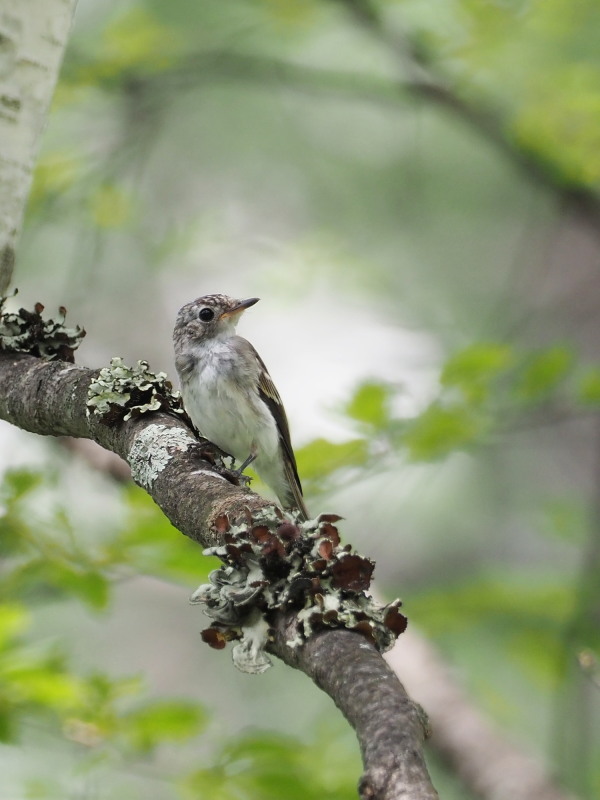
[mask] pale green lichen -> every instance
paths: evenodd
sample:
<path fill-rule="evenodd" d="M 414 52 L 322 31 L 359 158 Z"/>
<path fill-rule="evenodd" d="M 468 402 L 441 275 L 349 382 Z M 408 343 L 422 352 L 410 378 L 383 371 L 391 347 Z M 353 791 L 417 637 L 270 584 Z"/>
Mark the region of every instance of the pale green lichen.
<path fill-rule="evenodd" d="M 340 517 L 325 514 L 301 524 L 281 520 L 270 507 L 255 515 L 252 525 L 230 525 L 224 514 L 216 523 L 225 540 L 224 545 L 206 550 L 206 554 L 219 556 L 225 563 L 209 575 L 209 583 L 203 585 L 192 595 L 191 602 L 202 604 L 204 612 L 215 621 L 202 635 L 212 647 L 222 648 L 228 640 L 239 639 L 233 650 L 234 662 L 243 672 L 263 672 L 271 663 L 265 651 L 269 640 L 269 618 L 274 611 L 297 610 L 296 637 L 287 644 L 292 647 L 299 646 L 316 631 L 328 627 L 347 628 L 361 633 L 382 652 L 389 649 L 406 624 L 406 618 L 398 611 L 400 600 L 381 606 L 366 594 L 373 569 L 373 563 L 340 544 L 337 528 L 331 523 Z"/>
<path fill-rule="evenodd" d="M 86 411 L 88 418 L 97 417 L 106 425 L 116 425 L 136 417 L 160 411 L 175 415 L 189 423 L 179 392 L 173 390 L 172 385 L 164 372 L 154 373 L 150 370 L 147 362 L 142 360 L 132 367 L 127 366 L 120 357 L 111 359 L 110 366 L 100 370 L 98 376 L 89 384 Z M 149 491 L 159 474 L 165 469 L 175 453 L 184 451 L 196 443 L 191 431 L 162 424 L 151 424 L 137 435 L 127 456 L 134 480 Z"/>
<path fill-rule="evenodd" d="M 100 417 L 101 421 L 109 425 L 128 420 L 133 417 L 160 410 L 186 417 L 179 392 L 173 390 L 172 385 L 164 372 L 154 373 L 150 371 L 146 361 L 138 361 L 134 367 L 127 366 L 121 358 L 115 357 L 110 361 L 110 366 L 101 369 L 97 377 L 89 385 L 86 412 L 89 418 L 93 415 Z"/>
<path fill-rule="evenodd" d="M 85 330 L 77 326 L 68 329 L 64 324 L 66 313 L 65 307 L 59 307 L 60 320 L 43 319 L 41 315 L 44 309 L 42 303 L 37 303 L 32 312 L 22 308 L 15 313 L 3 312 L 3 306 L 7 298 L 0 296 L 0 351 L 26 353 L 49 361 L 60 360 L 74 363 L 74 354 L 85 334 Z"/>
<path fill-rule="evenodd" d="M 251 674 L 260 674 L 272 666 L 272 662 L 265 650 L 265 646 L 268 640 L 269 624 L 262 613 L 258 609 L 254 609 L 241 626 L 241 640 L 232 647 L 232 659 L 234 664 L 240 671 Z"/>
<path fill-rule="evenodd" d="M 135 439 L 127 458 L 130 465 L 133 479 L 140 485 L 150 491 L 156 479 L 169 463 L 175 453 L 185 451 L 195 442 L 190 433 L 180 429 L 158 424 L 151 424 L 146 427 Z"/>

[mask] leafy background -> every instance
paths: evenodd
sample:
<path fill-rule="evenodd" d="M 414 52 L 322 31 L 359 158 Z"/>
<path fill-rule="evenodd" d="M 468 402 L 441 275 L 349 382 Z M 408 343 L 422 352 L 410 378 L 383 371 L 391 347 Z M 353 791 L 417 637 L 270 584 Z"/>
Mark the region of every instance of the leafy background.
<path fill-rule="evenodd" d="M 600 793 L 599 640 L 600 603 L 599 268 L 600 111 L 599 6 L 592 0 L 459 0 L 423 3 L 406 0 L 199 0 L 81 0 L 32 189 L 17 270 L 18 302 L 69 308 L 69 320 L 89 330 L 78 361 L 96 367 L 116 355 L 173 373 L 170 337 L 176 309 L 193 296 L 216 291 L 263 298 L 240 325 L 266 360 L 288 408 L 309 507 L 343 513 L 345 539 L 376 559 L 380 592 L 403 597 L 410 624 L 429 634 L 478 705 L 512 740 L 544 761 L 561 782 L 585 799 Z M 186 599 L 214 565 L 170 526 L 143 493 L 89 467 L 55 442 L 42 441 L 0 423 L 1 466 L 0 759 L 5 797 L 211 798 L 215 800 L 354 797 L 360 766 L 356 743 L 331 703 L 303 678 L 280 666 L 258 678 L 237 674 L 225 653 L 207 650 L 196 633 L 205 625 Z M 466 790 L 432 751 L 429 762 L 442 797 L 466 798 Z"/>

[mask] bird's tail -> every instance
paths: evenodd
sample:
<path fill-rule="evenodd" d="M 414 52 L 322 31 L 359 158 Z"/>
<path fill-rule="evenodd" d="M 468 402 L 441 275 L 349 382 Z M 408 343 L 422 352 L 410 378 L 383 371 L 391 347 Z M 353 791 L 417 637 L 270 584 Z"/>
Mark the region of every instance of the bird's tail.
<path fill-rule="evenodd" d="M 285 458 L 284 465 L 288 491 L 285 497 L 279 497 L 286 509 L 299 511 L 304 522 L 309 519 L 309 514 L 303 497 L 301 485 L 294 465 L 293 465 Z"/>

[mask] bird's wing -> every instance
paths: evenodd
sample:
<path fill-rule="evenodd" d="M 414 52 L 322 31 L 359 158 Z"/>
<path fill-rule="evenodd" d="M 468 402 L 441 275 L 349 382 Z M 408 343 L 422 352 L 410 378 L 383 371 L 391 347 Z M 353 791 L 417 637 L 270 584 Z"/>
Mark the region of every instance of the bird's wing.
<path fill-rule="evenodd" d="M 264 363 L 256 351 L 252 348 L 254 354 L 260 367 L 258 381 L 258 391 L 261 398 L 269 408 L 275 420 L 284 456 L 284 470 L 297 507 L 308 520 L 308 513 L 303 499 L 301 483 L 298 474 L 295 456 L 292 447 L 288 421 L 282 401 Z"/>

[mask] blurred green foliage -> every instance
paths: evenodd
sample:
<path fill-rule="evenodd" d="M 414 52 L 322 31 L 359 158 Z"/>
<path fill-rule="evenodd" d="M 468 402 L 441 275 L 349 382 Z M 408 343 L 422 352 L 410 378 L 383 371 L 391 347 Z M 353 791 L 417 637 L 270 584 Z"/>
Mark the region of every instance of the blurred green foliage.
<path fill-rule="evenodd" d="M 357 421 L 367 427 L 367 430 L 376 430 L 384 427 L 390 422 L 390 406 L 391 388 L 382 383 L 378 382 L 365 382 L 358 388 L 345 408 L 345 413 L 352 419 Z"/>
<path fill-rule="evenodd" d="M 575 583 L 569 573 L 524 571 L 513 568 L 471 574 L 468 567 L 434 586 L 427 584 L 407 598 L 408 618 L 415 621 L 472 676 L 471 689 L 490 714 L 537 737 L 544 735 L 543 720 L 522 720 L 519 710 L 522 701 L 533 693 L 542 704 L 554 696 L 562 697 L 583 675 L 573 667 L 580 654 L 591 654 L 592 677 L 599 674 L 600 644 L 597 611 L 600 606 L 600 586 L 594 556 Z M 559 344 L 535 351 L 523 351 L 506 343 L 478 342 L 450 356 L 441 368 L 438 395 L 417 414 L 407 419 L 393 413 L 394 387 L 369 381 L 358 387 L 343 409 L 364 437 L 346 443 L 351 449 L 345 467 L 357 465 L 354 457 L 363 441 L 362 469 L 384 473 L 390 469 L 390 459 L 411 462 L 441 460 L 460 450 L 472 452 L 491 447 L 509 432 L 537 424 L 552 424 L 553 418 L 591 414 L 600 402 L 595 390 L 598 368 L 585 362 L 570 348 Z M 553 498 L 540 510 L 541 531 L 576 548 L 585 547 L 595 520 L 581 500 Z M 300 464 L 310 476 L 331 463 L 325 452 L 343 453 L 343 446 L 320 440 L 299 451 Z M 600 771 L 592 763 L 572 758 L 568 778 L 581 787 L 595 787 L 600 779 Z M 513 670 L 512 699 L 502 695 L 493 687 L 493 680 L 481 676 Z M 565 709 L 560 705 L 555 724 L 562 726 Z M 476 655 L 471 645 L 474 640 L 480 643 Z M 584 780 L 578 771 L 584 767 L 587 772 Z M 592 682 L 586 691 L 594 691 Z"/>
<path fill-rule="evenodd" d="M 600 11 L 595 0 L 548 0 L 520 0 L 482 3 L 475 0 L 428 3 L 426 7 L 417 0 L 389 0 L 380 4 L 389 14 L 403 22 L 408 35 L 420 48 L 427 62 L 452 79 L 462 95 L 471 99 L 482 109 L 500 115 L 507 133 L 523 151 L 531 154 L 560 181 L 566 184 L 600 187 L 600 167 L 597 119 L 600 113 L 600 69 L 594 32 L 600 25 Z"/>
<path fill-rule="evenodd" d="M 517 328 L 546 288 L 530 254 L 513 245 L 531 214 L 533 234 L 547 212 L 530 212 L 531 195 L 547 210 L 568 191 L 600 190 L 600 7 L 596 0 L 360 0 L 274 0 L 90 2 L 80 4 L 79 17 L 55 96 L 53 118 L 29 200 L 28 225 L 40 238 L 24 236 L 24 263 L 42 263 L 32 280 L 81 301 L 108 338 L 114 328 L 123 344 L 123 322 L 153 289 L 162 300 L 166 279 L 184 256 L 211 263 L 211 247 L 249 231 L 259 239 L 283 241 L 296 259 L 267 274 L 269 288 L 296 294 L 332 275 L 336 298 L 352 288 L 392 324 L 408 320 L 428 329 L 449 355 L 440 368 L 438 385 L 418 407 L 406 412 L 398 382 L 366 377 L 338 407 L 349 434 L 343 442 L 319 437 L 297 451 L 300 475 L 311 500 L 371 480 L 385 487 L 422 465 L 441 466 L 461 453 L 477 460 L 471 476 L 489 469 L 498 504 L 486 504 L 476 545 L 456 543 L 456 556 L 437 574 L 434 557 L 408 577 L 407 614 L 441 646 L 487 712 L 529 748 L 543 752 L 563 781 L 589 800 L 600 795 L 598 709 L 598 518 L 589 494 L 593 476 L 574 484 L 574 465 L 557 464 L 561 480 L 543 492 L 528 482 L 520 506 L 518 486 L 501 487 L 501 445 L 513 434 L 544 427 L 555 438 L 555 421 L 593 418 L 600 407 L 600 367 L 568 336 L 574 324 L 567 314 L 556 336 L 552 310 L 539 338 Z M 66 773 L 28 778 L 28 797 L 84 796 L 68 786 L 69 771 L 99 776 L 85 796 L 148 796 L 135 784 L 122 789 L 119 779 L 156 762 L 160 796 L 267 799 L 353 797 L 359 762 L 341 727 L 293 738 L 255 732 L 213 740 L 208 711 L 188 698 L 154 697 L 141 679 L 80 670 L 70 657 L 78 635 L 47 641 L 33 628 L 41 608 L 83 606 L 93 614 L 109 614 L 116 586 L 139 574 L 191 588 L 204 580 L 216 563 L 172 528 L 142 490 L 127 487 L 119 496 L 124 518 L 99 524 L 72 518 L 58 467 L 44 471 L 15 470 L 4 475 L 0 496 L 0 735 L 7 748 L 41 728 L 61 753 L 76 748 Z M 401 579 L 406 545 L 398 530 L 410 510 L 393 507 L 391 518 L 376 524 L 389 533 L 385 561 L 397 560 Z M 452 485 L 437 511 L 444 540 L 425 539 L 434 555 L 451 536 Z M 466 797 L 437 764 L 442 797 Z M 544 451 L 521 472 L 543 473 L 552 459 Z M 184 754 L 173 766 L 158 757 L 170 741 Z M 148 357 L 149 330 L 140 326 L 140 357 Z M 562 547 L 549 565 L 537 555 L 555 544 Z M 459 527 L 476 526 L 462 507 Z M 418 486 L 424 507 L 432 505 L 429 492 Z M 152 322 L 160 321 L 165 306 L 156 306 Z M 531 277 L 518 286 L 515 273 Z"/>
<path fill-rule="evenodd" d="M 151 697 L 141 676 L 116 677 L 101 671 L 83 673 L 70 664 L 69 641 L 37 640 L 29 628 L 42 602 L 85 603 L 98 613 L 110 603 L 113 588 L 127 576 L 144 573 L 187 585 L 205 580 L 216 559 L 202 555 L 201 549 L 176 531 L 145 492 L 132 485 L 121 490 L 127 511 L 123 525 L 108 531 L 96 545 L 101 556 L 92 559 L 88 548 L 74 544 L 77 533 L 70 529 L 61 507 L 61 489 L 54 475 L 20 469 L 3 475 L 0 515 L 0 539 L 5 547 L 0 582 L 0 596 L 13 598 L 0 604 L 0 750 L 30 739 L 32 730 L 51 739 L 54 749 L 61 740 L 65 749 L 76 747 L 72 774 L 68 771 L 60 778 L 49 765 L 47 778 L 30 780 L 27 797 L 53 798 L 66 791 L 73 774 L 80 773 L 105 781 L 113 770 L 135 770 L 160 748 L 196 742 L 203 733 L 212 755 L 199 759 L 209 765 L 191 770 L 180 764 L 180 773 L 164 777 L 180 787 L 177 797 L 200 796 L 262 800 L 272 797 L 353 798 L 358 774 L 355 741 L 341 720 L 318 732 L 310 745 L 293 738 L 259 733 L 230 738 L 225 744 L 208 733 L 208 712 L 190 697 Z M 42 491 L 52 501 L 42 519 L 34 519 Z M 111 796 L 113 781 L 110 777 L 102 797 Z M 354 761 L 354 769 L 348 769 L 348 758 Z M 45 536 L 52 529 L 52 543 Z"/>
<path fill-rule="evenodd" d="M 163 564 L 159 545 L 153 550 L 150 544 L 153 536 L 161 543 L 170 526 L 156 508 L 154 518 L 162 527 L 162 539 L 152 527 L 150 514 L 138 502 L 137 525 L 147 524 L 148 539 L 142 543 L 136 527 L 128 528 L 129 537 L 122 537 L 118 528 L 92 543 L 85 541 L 85 531 L 73 529 L 63 504 L 62 487 L 55 471 L 13 470 L 4 474 L 0 491 L 0 528 L 3 560 L 0 575 L 0 597 L 6 599 L 0 606 L 0 729 L 4 742 L 20 739 L 22 726 L 27 727 L 38 717 L 48 726 L 57 725 L 66 738 L 96 748 L 101 745 L 127 747 L 136 754 L 153 749 L 166 739 L 187 738 L 197 733 L 204 718 L 202 710 L 191 702 L 161 702 L 136 699 L 143 689 L 140 679 L 113 679 L 103 675 L 79 675 L 70 670 L 68 652 L 60 643 L 35 641 L 28 631 L 40 605 L 59 601 L 83 603 L 98 613 L 106 609 L 110 601 L 112 584 L 133 571 L 127 564 L 135 562 L 137 571 L 143 563 L 149 570 L 159 561 L 161 574 L 179 574 L 182 558 L 177 556 L 177 538 L 171 550 L 174 559 Z M 200 577 L 206 574 L 206 564 L 201 564 Z M 190 567 L 187 563 L 182 571 L 188 576 Z M 203 558 L 199 553 L 194 563 L 201 563 Z"/>
<path fill-rule="evenodd" d="M 313 487 L 325 491 L 350 469 L 381 470 L 382 451 L 389 459 L 430 460 L 443 458 L 459 449 L 486 447 L 512 424 L 519 425 L 528 417 L 550 415 L 567 403 L 572 412 L 589 413 L 590 395 L 581 400 L 581 375 L 595 374 L 595 367 L 578 363 L 575 353 L 560 345 L 528 353 L 502 343 L 479 343 L 452 355 L 440 371 L 439 396 L 409 420 L 393 412 L 396 389 L 380 382 L 368 381 L 360 385 L 342 409 L 347 420 L 356 426 L 357 437 L 340 444 L 318 439 L 298 451 L 301 470 Z M 460 575 L 434 587 L 429 585 L 408 598 L 408 612 L 442 647 L 452 651 L 464 641 L 464 652 L 474 657 L 468 641 L 485 642 L 485 654 L 478 657 L 490 667 L 498 660 L 519 673 L 512 700 L 502 699 L 487 680 L 474 678 L 472 688 L 488 711 L 510 725 L 518 719 L 518 698 L 534 691 L 542 697 L 569 683 L 572 659 L 582 652 L 600 655 L 600 637 L 591 610 L 597 606 L 599 589 L 593 578 L 586 590 L 586 603 L 580 604 L 578 590 L 567 575 L 520 573 L 509 571 Z M 45 661 L 25 671 L 25 701 L 38 701 L 61 713 L 69 713 L 67 730 L 81 730 L 95 741 L 119 741 L 120 751 L 138 755 L 152 749 L 162 740 L 183 740 L 197 733 L 206 716 L 195 706 L 168 700 L 118 714 L 114 707 L 116 700 L 138 685 L 96 676 L 86 682 L 52 671 Z M 314 771 L 315 753 L 323 754 L 323 740 L 307 747 L 297 741 L 258 733 L 231 740 L 212 759 L 212 765 L 197 770 L 179 781 L 183 797 L 207 794 L 222 798 L 276 798 L 284 789 L 288 797 L 351 797 L 355 778 L 342 769 L 332 775 L 333 788 L 327 788 L 328 766 Z M 103 569 L 115 574 L 139 571 L 188 584 L 204 579 L 216 560 L 204 557 L 197 546 L 177 534 L 145 493 L 134 487 L 124 490 L 129 513 L 125 529 L 103 544 Z M 553 500 L 546 505 L 544 529 L 576 547 L 584 541 L 588 524 L 580 505 Z M 15 509 L 40 486 L 40 475 L 19 472 L 6 476 L 5 516 L 15 530 Z M 105 580 L 87 566 L 81 585 L 69 580 L 60 583 L 63 592 L 95 605 L 95 581 Z M 20 627 L 19 610 L 8 608 L 6 630 Z M 533 736 L 541 733 L 538 722 L 529 724 Z M 74 716 L 73 705 L 88 709 Z"/>
<path fill-rule="evenodd" d="M 346 735 L 334 726 L 330 725 L 317 732 L 312 743 L 305 744 L 292 737 L 254 732 L 224 745 L 211 766 L 192 773 L 182 781 L 182 795 L 185 800 L 209 796 L 218 800 L 279 800 L 283 797 L 290 800 L 302 800 L 306 798 L 321 798 L 325 800 L 351 800 L 355 797 L 359 773 L 355 759 L 354 748 Z"/>
<path fill-rule="evenodd" d="M 102 544 L 89 549 L 80 545 L 64 508 L 59 505 L 52 507 L 48 492 L 56 491 L 59 475 L 56 471 L 45 474 L 24 470 L 14 470 L 5 474 L 0 489 L 3 567 L 2 574 L 3 595 L 15 599 L 61 597 L 74 595 L 96 609 L 105 608 L 108 598 L 108 576 L 105 570 L 111 566 Z"/>
<path fill-rule="evenodd" d="M 325 478 L 339 468 L 371 465 L 382 460 L 382 446 L 396 457 L 403 454 L 412 461 L 429 461 L 443 458 L 451 453 L 493 443 L 498 436 L 532 423 L 551 423 L 555 417 L 566 413 L 585 414 L 600 406 L 600 368 L 578 361 L 576 352 L 560 344 L 536 351 L 523 351 L 506 343 L 479 342 L 451 355 L 441 369 L 438 393 L 419 413 L 407 418 L 391 412 L 396 388 L 391 384 L 369 381 L 358 386 L 342 410 L 362 436 L 339 444 L 319 438 L 298 450 L 298 456 L 302 474 L 310 480 Z"/>
<path fill-rule="evenodd" d="M 132 485 L 121 490 L 127 512 L 123 523 L 86 546 L 80 545 L 61 498 L 60 473 L 14 470 L 3 475 L 0 524 L 4 560 L 0 581 L 0 592 L 12 600 L 0 607 L 0 735 L 6 744 L 18 740 L 35 718 L 88 753 L 89 769 L 106 769 L 118 751 L 120 760 L 133 764 L 167 743 L 186 743 L 207 729 L 207 712 L 195 702 L 174 698 L 148 699 L 141 678 L 115 678 L 103 673 L 78 674 L 69 667 L 68 650 L 56 644 L 32 643 L 27 634 L 36 606 L 50 599 L 84 603 L 97 612 L 108 607 L 113 583 L 140 572 L 188 586 L 204 580 L 217 563 L 174 529 L 146 493 Z M 521 353 L 504 343 L 478 343 L 451 356 L 440 371 L 439 395 L 417 415 L 407 420 L 393 411 L 398 389 L 372 380 L 360 385 L 342 409 L 346 419 L 356 427 L 357 437 L 341 444 L 317 439 L 299 451 L 301 473 L 322 490 L 349 470 L 381 470 L 381 458 L 419 460 L 440 459 L 460 449 L 486 446 L 510 421 L 518 425 L 524 415 L 551 413 L 556 403 L 587 411 L 593 398 L 579 389 L 599 368 L 579 365 L 573 351 L 555 346 L 533 353 Z M 512 701 L 501 701 L 487 681 L 475 679 L 471 688 L 489 712 L 510 724 L 518 715 L 516 696 L 533 691 L 548 696 L 571 679 L 564 651 L 600 655 L 598 628 L 588 610 L 598 602 L 598 585 L 590 583 L 583 606 L 569 578 L 512 572 L 462 575 L 410 595 L 406 610 L 443 648 L 451 651 L 464 641 L 469 660 L 474 656 L 466 643 L 475 637 L 486 645 L 479 658 L 489 666 L 497 659 L 520 674 Z M 272 797 L 341 798 L 354 796 L 356 775 L 348 769 L 338 742 L 321 736 L 308 745 L 293 738 L 259 732 L 234 737 L 211 752 L 210 763 L 176 779 L 182 797 L 209 796 L 226 800 L 267 800 Z M 544 508 L 545 530 L 578 547 L 588 525 L 579 505 L 555 499 Z M 575 624 L 575 639 L 567 632 Z"/>

